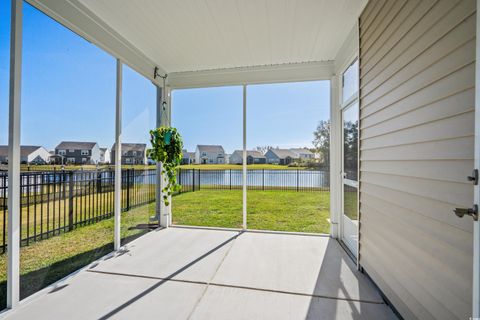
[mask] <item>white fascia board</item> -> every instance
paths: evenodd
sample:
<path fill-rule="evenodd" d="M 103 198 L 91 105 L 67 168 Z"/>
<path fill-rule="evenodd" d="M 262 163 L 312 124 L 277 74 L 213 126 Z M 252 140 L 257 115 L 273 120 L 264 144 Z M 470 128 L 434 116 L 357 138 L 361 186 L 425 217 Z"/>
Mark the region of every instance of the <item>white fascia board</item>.
<path fill-rule="evenodd" d="M 45 14 L 93 44 L 104 50 L 115 58 L 119 59 L 134 70 L 153 82 L 155 84 L 161 86 L 163 81 L 161 78 L 154 79 L 154 69 L 158 66 L 158 73 L 162 75 L 166 73 L 160 66 L 156 64 L 138 49 L 110 27 L 91 11 L 77 0 L 25 0 L 30 4 Z"/>
<path fill-rule="evenodd" d="M 337 54 L 334 62 L 335 66 L 335 74 L 339 75 L 342 72 L 348 67 L 359 54 L 359 27 L 357 23 L 356 23 L 350 32 L 339 50 Z"/>
<path fill-rule="evenodd" d="M 167 83 L 170 88 L 175 89 L 213 87 L 235 85 L 276 83 L 321 80 L 330 80 L 334 72 L 334 61 L 323 61 L 319 62 L 311 62 L 261 66 L 245 67 L 199 71 L 183 72 L 175 72 L 168 74 Z"/>

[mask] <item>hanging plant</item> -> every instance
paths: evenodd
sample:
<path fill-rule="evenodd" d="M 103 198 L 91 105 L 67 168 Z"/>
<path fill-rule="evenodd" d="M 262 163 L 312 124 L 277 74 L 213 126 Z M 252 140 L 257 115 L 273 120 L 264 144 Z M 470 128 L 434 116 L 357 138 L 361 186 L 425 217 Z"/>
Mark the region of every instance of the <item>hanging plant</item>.
<path fill-rule="evenodd" d="M 182 159 L 182 152 L 183 144 L 182 139 L 176 128 L 170 127 L 160 127 L 150 131 L 152 148 L 150 154 L 151 159 L 162 163 L 162 174 L 166 176 L 166 186 L 162 189 L 164 202 L 167 207 L 169 204 L 169 198 L 174 192 L 179 191 L 181 187 L 177 182 L 177 172 Z"/>

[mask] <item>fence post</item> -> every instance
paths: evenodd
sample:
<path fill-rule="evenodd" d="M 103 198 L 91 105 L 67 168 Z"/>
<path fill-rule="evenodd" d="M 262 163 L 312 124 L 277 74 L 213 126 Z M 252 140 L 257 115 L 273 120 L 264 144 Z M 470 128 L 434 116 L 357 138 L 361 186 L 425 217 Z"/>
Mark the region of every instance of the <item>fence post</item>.
<path fill-rule="evenodd" d="M 69 174 L 69 203 L 68 222 L 68 230 L 71 231 L 73 230 L 73 215 L 74 209 L 73 211 L 74 201 L 74 186 L 73 171 L 69 171 L 68 176 Z"/>
<path fill-rule="evenodd" d="M 97 193 L 102 193 L 101 172 L 100 173 L 97 169 Z"/>
<path fill-rule="evenodd" d="M 199 176 L 198 181 L 199 186 L 198 190 L 202 189 L 201 188 L 201 169 L 198 169 Z"/>
<path fill-rule="evenodd" d="M 195 190 L 195 169 L 191 169 L 192 171 L 192 192 L 196 191 Z"/>
<path fill-rule="evenodd" d="M 183 169 L 179 168 L 178 175 L 178 184 L 180 185 L 179 194 L 182 193 L 182 183 L 181 185 L 182 179 L 181 180 L 182 174 L 182 170 Z"/>
<path fill-rule="evenodd" d="M 297 188 L 296 187 L 298 193 L 299 189 L 299 169 L 297 169 L 297 178 L 296 176 Z"/>
<path fill-rule="evenodd" d="M 62 196 L 65 202 L 66 196 L 66 171 L 64 170 L 62 170 L 62 178 L 63 192 Z M 36 180 L 35 178 L 35 182 L 36 184 Z"/>
<path fill-rule="evenodd" d="M 139 199 L 137 199 L 137 195 L 135 187 L 135 170 L 133 167 L 131 170 L 131 183 L 130 185 L 132 189 L 132 192 L 129 194 L 132 196 L 132 200 L 134 201 L 129 201 L 129 210 L 133 204 L 134 207 L 136 205 L 138 201 L 135 201 Z"/>
<path fill-rule="evenodd" d="M 262 169 L 262 189 L 264 192 L 265 188 L 265 169 Z"/>
<path fill-rule="evenodd" d="M 125 171 L 126 177 L 126 210 L 127 212 L 130 208 L 130 169 L 126 169 L 126 173 Z"/>
<path fill-rule="evenodd" d="M 229 176 L 230 191 L 232 188 L 232 169 L 230 169 Z"/>

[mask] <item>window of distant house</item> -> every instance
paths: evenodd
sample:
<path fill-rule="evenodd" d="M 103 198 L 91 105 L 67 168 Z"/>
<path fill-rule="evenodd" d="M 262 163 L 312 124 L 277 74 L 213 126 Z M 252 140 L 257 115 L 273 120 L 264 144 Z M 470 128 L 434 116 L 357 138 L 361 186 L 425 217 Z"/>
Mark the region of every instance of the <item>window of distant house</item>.
<path fill-rule="evenodd" d="M 126 163 L 130 163 L 131 161 L 131 159 L 130 158 L 126 158 L 125 161 Z"/>
<path fill-rule="evenodd" d="M 202 152 L 202 156 L 206 156 L 207 155 L 206 152 Z"/>
<path fill-rule="evenodd" d="M 123 153 L 124 156 L 128 155 L 128 153 L 129 152 L 125 151 Z"/>
<path fill-rule="evenodd" d="M 75 161 L 75 158 L 67 158 L 67 162 L 72 163 L 76 162 Z"/>
<path fill-rule="evenodd" d="M 89 151 L 87 150 L 82 150 L 81 153 L 81 155 L 88 155 L 89 153 Z"/>
<path fill-rule="evenodd" d="M 71 153 L 75 152 L 75 150 L 73 149 L 69 149 L 70 154 Z"/>
<path fill-rule="evenodd" d="M 66 154 L 66 150 L 58 150 L 58 154 L 61 155 L 65 155 Z"/>
<path fill-rule="evenodd" d="M 342 84 L 343 88 L 342 93 L 342 101 L 345 102 L 355 96 L 358 90 L 359 82 L 359 71 L 358 58 L 346 69 L 342 76 Z"/>
<path fill-rule="evenodd" d="M 86 158 L 82 158 L 82 163 L 86 163 L 87 161 L 87 159 Z"/>
<path fill-rule="evenodd" d="M 137 156 L 137 152 L 135 151 L 131 152 L 133 153 L 133 156 Z"/>

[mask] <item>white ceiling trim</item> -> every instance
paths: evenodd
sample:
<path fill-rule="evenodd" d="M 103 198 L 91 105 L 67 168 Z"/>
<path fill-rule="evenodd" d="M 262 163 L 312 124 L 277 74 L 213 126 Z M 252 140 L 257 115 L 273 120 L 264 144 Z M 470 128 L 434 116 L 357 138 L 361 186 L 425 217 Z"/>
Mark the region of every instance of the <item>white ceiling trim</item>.
<path fill-rule="evenodd" d="M 155 63 L 106 24 L 81 3 L 76 0 L 25 0 L 30 4 L 45 14 L 79 35 L 90 42 L 101 48 L 133 69 L 159 86 L 163 85 L 161 79 L 154 79 L 154 71 L 155 67 L 160 68 L 158 72 L 162 75 L 166 73 L 161 66 L 156 65 Z"/>
<path fill-rule="evenodd" d="M 175 89 L 225 86 L 232 85 L 255 84 L 308 81 L 319 80 L 330 80 L 334 72 L 334 61 L 323 61 L 321 62 L 312 62 L 288 64 L 264 66 L 245 67 L 199 71 L 169 73 L 167 79 L 167 84 L 170 88 Z"/>

